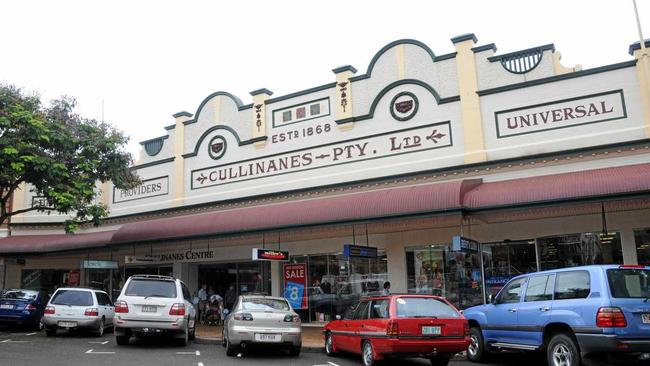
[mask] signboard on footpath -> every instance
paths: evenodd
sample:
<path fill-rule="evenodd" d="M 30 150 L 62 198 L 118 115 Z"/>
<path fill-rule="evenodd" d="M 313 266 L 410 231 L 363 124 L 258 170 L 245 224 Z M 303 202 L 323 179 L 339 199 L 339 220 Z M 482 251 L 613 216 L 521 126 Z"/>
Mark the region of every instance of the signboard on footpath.
<path fill-rule="evenodd" d="M 307 309 L 307 293 L 306 289 L 307 281 L 307 264 L 284 264 L 283 268 L 284 286 L 284 297 L 294 309 Z"/>

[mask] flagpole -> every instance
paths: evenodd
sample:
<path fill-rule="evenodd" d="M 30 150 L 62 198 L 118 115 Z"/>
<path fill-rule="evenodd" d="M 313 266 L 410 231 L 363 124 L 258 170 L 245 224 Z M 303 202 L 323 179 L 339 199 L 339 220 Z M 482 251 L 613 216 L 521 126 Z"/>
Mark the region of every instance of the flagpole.
<path fill-rule="evenodd" d="M 643 37 L 641 25 L 636 0 L 633 0 L 633 4 L 635 15 L 637 25 L 638 33 L 639 33 L 640 47 L 642 51 L 642 55 L 645 54 L 645 48 L 646 50 L 645 44 L 645 40 Z"/>

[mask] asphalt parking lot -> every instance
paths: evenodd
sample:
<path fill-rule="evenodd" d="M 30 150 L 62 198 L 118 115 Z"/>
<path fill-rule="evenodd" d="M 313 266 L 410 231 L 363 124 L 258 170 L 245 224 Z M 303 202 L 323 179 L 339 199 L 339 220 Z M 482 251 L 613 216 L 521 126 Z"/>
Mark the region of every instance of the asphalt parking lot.
<path fill-rule="evenodd" d="M 0 366 L 44 365 L 53 366 L 88 365 L 97 366 L 148 365 L 167 366 L 265 365 L 349 366 L 361 366 L 360 356 L 344 355 L 336 357 L 329 357 L 322 353 L 303 352 L 299 357 L 292 357 L 282 351 L 256 350 L 245 353 L 240 357 L 227 357 L 221 345 L 192 343 L 186 347 L 177 346 L 169 339 L 132 339 L 130 346 L 117 346 L 112 332 L 107 332 L 102 338 L 81 332 L 71 333 L 61 332 L 55 337 L 47 337 L 44 332 L 24 331 L 4 328 L 0 328 Z M 501 356 L 494 365 L 514 366 L 524 364 L 528 366 L 540 366 L 545 365 L 542 358 L 531 360 L 531 355 L 525 356 L 516 354 Z M 384 363 L 385 365 L 416 366 L 430 364 L 425 360 L 400 360 Z M 471 365 L 466 360 L 456 359 L 449 364 L 457 366 Z"/>

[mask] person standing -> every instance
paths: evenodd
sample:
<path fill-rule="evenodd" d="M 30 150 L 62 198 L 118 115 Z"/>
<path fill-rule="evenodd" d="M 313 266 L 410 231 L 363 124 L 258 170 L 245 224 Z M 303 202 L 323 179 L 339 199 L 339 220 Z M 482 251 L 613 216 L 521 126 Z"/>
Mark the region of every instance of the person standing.
<path fill-rule="evenodd" d="M 234 285 L 231 284 L 226 292 L 224 296 L 225 307 L 230 311 L 228 312 L 232 311 L 233 308 L 235 304 L 237 295 L 235 290 Z"/>
<path fill-rule="evenodd" d="M 381 295 L 386 296 L 390 295 L 390 290 L 391 284 L 389 281 L 385 281 L 387 282 L 384 282 L 383 289 L 381 292 Z"/>
<path fill-rule="evenodd" d="M 208 287 L 206 283 L 203 283 L 201 288 L 200 288 L 198 292 L 199 304 L 199 309 L 198 313 L 199 317 L 199 321 L 203 321 L 203 313 L 208 303 L 208 294 L 207 289 Z"/>

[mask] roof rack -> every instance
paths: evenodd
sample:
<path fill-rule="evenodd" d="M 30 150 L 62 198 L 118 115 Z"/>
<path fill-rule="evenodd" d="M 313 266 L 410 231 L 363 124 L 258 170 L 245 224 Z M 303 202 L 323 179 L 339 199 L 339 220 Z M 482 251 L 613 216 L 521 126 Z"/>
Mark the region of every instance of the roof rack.
<path fill-rule="evenodd" d="M 154 279 L 175 280 L 175 278 L 170 276 L 157 275 L 143 274 L 136 274 L 129 277 L 132 278 L 141 278 Z"/>

